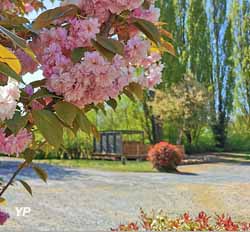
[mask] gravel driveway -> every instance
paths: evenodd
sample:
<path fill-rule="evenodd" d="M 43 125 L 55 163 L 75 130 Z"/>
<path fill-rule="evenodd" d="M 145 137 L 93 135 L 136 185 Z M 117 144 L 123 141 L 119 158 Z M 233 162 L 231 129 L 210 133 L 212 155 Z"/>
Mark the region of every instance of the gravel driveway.
<path fill-rule="evenodd" d="M 183 166 L 180 170 L 187 173 L 183 175 L 158 173 L 124 173 L 104 172 L 93 170 L 65 168 L 48 165 L 41 165 L 49 174 L 48 184 L 44 184 L 31 170 L 24 170 L 20 176 L 23 180 L 27 180 L 33 189 L 33 197 L 29 196 L 21 186 L 17 184 L 10 188 L 6 196 L 8 203 L 4 209 L 10 213 L 11 218 L 0 230 L 13 232 L 18 231 L 27 232 L 32 231 L 93 231 L 99 230 L 106 231 L 120 223 L 136 219 L 141 206 L 147 211 L 154 209 L 163 209 L 173 216 L 187 211 L 194 213 L 204 210 L 210 213 L 216 212 L 220 213 L 224 212 L 229 213 L 237 219 L 250 221 L 250 165 L 246 163 L 238 164 L 221 164 L 210 164 Z M 11 176 L 19 161 L 2 159 L 0 166 L 0 176 Z M 17 216 L 16 207 L 31 207 L 31 213 L 26 216 Z"/>

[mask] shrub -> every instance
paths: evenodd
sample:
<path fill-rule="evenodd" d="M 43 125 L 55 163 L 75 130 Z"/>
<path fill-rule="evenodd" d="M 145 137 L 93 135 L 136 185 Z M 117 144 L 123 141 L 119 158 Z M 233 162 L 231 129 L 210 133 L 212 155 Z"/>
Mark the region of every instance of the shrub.
<path fill-rule="evenodd" d="M 162 211 L 158 213 L 153 212 L 151 215 L 147 215 L 142 209 L 139 219 L 139 223 L 130 222 L 126 225 L 122 224 L 117 227 L 119 228 L 111 229 L 113 231 L 174 231 L 234 231 L 250 231 L 250 223 L 242 222 L 237 223 L 233 221 L 232 217 L 224 215 L 225 214 L 220 215 L 216 215 L 212 217 L 208 215 L 204 212 L 200 212 L 196 217 L 191 217 L 189 213 L 185 213 L 180 216 L 175 218 L 171 218 Z"/>
<path fill-rule="evenodd" d="M 149 151 L 148 154 L 148 160 L 152 163 L 153 167 L 160 171 L 171 171 L 176 170 L 177 166 L 180 164 L 184 157 L 184 156 L 181 152 L 176 146 L 166 142 L 160 142 L 152 147 Z"/>

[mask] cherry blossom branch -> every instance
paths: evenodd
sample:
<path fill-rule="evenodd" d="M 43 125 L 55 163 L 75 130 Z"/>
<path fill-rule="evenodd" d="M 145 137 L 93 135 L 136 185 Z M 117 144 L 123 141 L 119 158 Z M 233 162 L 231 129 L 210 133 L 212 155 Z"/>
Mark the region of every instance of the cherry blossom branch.
<path fill-rule="evenodd" d="M 11 184 L 12 184 L 16 177 L 25 166 L 26 166 L 27 162 L 28 161 L 24 161 L 23 163 L 19 165 L 18 169 L 14 172 L 12 176 L 8 182 L 3 188 L 0 193 L 0 197 L 2 196 Z"/>
<path fill-rule="evenodd" d="M 115 14 L 110 13 L 109 19 L 107 21 L 104 25 L 101 31 L 101 34 L 105 36 L 108 36 L 109 32 L 110 31 L 112 27 L 114 22 L 115 22 L 116 16 Z"/>

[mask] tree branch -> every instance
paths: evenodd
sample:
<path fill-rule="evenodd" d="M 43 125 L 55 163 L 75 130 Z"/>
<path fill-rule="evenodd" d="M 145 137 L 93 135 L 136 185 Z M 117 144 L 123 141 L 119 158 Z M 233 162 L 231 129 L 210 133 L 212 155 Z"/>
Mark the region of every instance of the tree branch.
<path fill-rule="evenodd" d="M 3 188 L 0 193 L 0 197 L 3 195 L 8 188 L 13 182 L 16 177 L 25 166 L 26 166 L 27 162 L 28 161 L 25 161 L 21 164 L 20 164 L 18 168 L 14 173 L 8 182 Z"/>

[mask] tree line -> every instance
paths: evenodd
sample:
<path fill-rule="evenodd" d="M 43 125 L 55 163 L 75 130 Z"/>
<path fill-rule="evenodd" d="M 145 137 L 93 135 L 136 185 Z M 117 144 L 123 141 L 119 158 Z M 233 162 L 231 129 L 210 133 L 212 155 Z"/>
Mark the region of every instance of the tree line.
<path fill-rule="evenodd" d="M 99 130 L 108 129 L 139 129 L 145 131 L 148 143 L 156 143 L 162 140 L 166 140 L 173 143 L 184 143 L 190 152 L 199 152 L 213 149 L 218 150 L 230 149 L 235 150 L 250 150 L 250 0 L 159 0 L 155 3 L 161 8 L 161 22 L 165 23 L 164 28 L 172 33 L 173 39 L 168 41 L 174 45 L 176 56 L 166 53 L 163 57 L 164 68 L 162 82 L 155 90 L 145 91 L 143 102 L 133 102 L 124 96 L 120 98 L 120 102 L 114 112 L 111 108 L 105 112 L 91 113 L 90 118 L 96 123 Z"/>
<path fill-rule="evenodd" d="M 163 91 L 168 92 L 171 85 L 183 81 L 183 77 L 189 72 L 193 75 L 194 79 L 203 85 L 207 90 L 209 98 L 208 105 L 207 122 L 213 133 L 216 147 L 224 148 L 227 140 L 229 126 L 232 121 L 239 120 L 250 130 L 250 23 L 250 1 L 248 0 L 174 0 L 158 0 L 157 4 L 161 9 L 161 21 L 168 23 L 164 26 L 173 34 L 176 58 L 166 53 L 164 57 L 165 70 L 163 74 L 163 82 L 159 88 Z M 191 143 L 192 133 L 187 131 L 186 136 Z M 161 134 L 159 127 L 155 126 L 156 133 Z M 158 136 L 157 140 L 162 139 Z"/>

